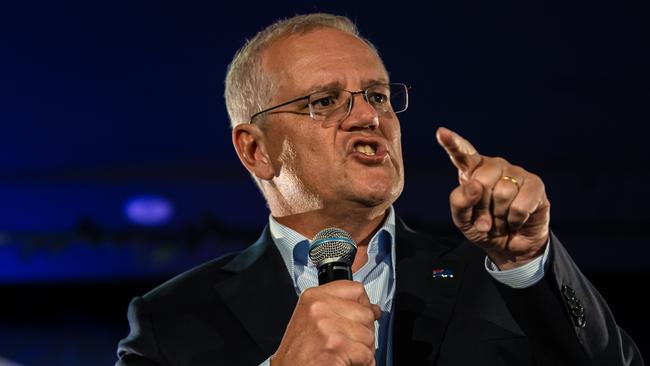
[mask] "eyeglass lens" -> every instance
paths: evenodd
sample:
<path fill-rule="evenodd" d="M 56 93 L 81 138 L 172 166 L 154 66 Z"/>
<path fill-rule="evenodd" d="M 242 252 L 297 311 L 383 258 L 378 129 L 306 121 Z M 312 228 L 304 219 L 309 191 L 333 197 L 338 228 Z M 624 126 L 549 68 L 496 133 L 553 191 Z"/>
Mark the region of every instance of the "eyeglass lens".
<path fill-rule="evenodd" d="M 352 93 L 348 91 L 339 89 L 313 93 L 308 100 L 311 118 L 320 121 L 340 121 L 346 118 L 351 111 L 353 103 Z M 381 116 L 389 116 L 393 113 L 399 113 L 407 109 L 408 103 L 408 96 L 405 84 L 391 84 L 389 85 L 377 85 L 369 87 L 365 91 L 354 93 L 355 94 L 363 94 L 365 101 L 371 105 Z"/>

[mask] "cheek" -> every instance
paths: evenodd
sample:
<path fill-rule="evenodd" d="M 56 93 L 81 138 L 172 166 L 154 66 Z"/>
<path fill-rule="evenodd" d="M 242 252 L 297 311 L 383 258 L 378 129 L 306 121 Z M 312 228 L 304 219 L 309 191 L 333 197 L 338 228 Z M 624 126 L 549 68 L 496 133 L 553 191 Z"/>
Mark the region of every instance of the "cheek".
<path fill-rule="evenodd" d="M 315 162 L 315 163 L 320 165 L 327 164 L 329 160 L 333 158 L 336 145 L 336 141 L 332 136 L 321 134 L 314 134 L 310 135 L 312 136 L 302 138 L 301 143 L 300 150 L 305 161 Z"/>
<path fill-rule="evenodd" d="M 290 154 L 286 154 L 291 158 L 290 160 L 292 165 L 295 169 L 300 170 L 302 174 L 308 174 L 309 171 L 314 172 L 319 175 L 319 170 L 323 168 L 328 162 L 327 147 L 323 140 L 316 138 L 308 138 L 306 137 L 299 140 L 299 144 L 287 144 L 288 150 L 290 150 Z M 306 175 L 303 179 L 309 179 Z"/>
<path fill-rule="evenodd" d="M 386 136 L 389 140 L 400 163 L 402 162 L 402 153 L 401 136 L 401 132 L 398 121 L 396 127 L 389 131 L 387 131 Z"/>
<path fill-rule="evenodd" d="M 394 141 L 394 145 L 396 150 L 396 154 L 398 155 L 400 163 L 402 162 L 402 149 L 401 140 L 400 138 L 396 138 Z"/>

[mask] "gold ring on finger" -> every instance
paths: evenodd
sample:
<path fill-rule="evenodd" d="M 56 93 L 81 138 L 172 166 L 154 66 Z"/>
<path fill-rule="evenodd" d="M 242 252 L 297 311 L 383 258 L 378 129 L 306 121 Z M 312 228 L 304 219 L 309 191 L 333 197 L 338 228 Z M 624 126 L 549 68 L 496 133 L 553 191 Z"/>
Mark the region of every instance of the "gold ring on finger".
<path fill-rule="evenodd" d="M 505 175 L 501 177 L 501 179 L 506 180 L 510 182 L 511 182 L 516 185 L 518 189 L 520 189 L 520 185 L 519 181 L 515 178 L 510 176 Z"/>

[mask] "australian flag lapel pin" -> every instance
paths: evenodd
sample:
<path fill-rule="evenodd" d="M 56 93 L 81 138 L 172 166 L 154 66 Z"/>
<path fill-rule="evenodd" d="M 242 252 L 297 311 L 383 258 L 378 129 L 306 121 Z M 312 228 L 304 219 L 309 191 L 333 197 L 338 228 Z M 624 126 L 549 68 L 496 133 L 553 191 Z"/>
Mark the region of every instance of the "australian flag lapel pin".
<path fill-rule="evenodd" d="M 433 278 L 453 278 L 454 276 L 453 270 L 445 268 L 435 268 L 437 269 L 433 269 Z"/>

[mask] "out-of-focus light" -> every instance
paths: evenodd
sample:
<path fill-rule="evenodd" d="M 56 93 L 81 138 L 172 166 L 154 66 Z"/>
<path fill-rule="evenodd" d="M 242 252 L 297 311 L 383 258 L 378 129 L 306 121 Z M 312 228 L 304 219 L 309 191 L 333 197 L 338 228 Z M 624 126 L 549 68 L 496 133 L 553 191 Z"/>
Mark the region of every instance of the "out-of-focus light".
<path fill-rule="evenodd" d="M 3 358 L 0 358 L 0 366 L 21 366 L 20 364 L 16 363 L 13 362 Z"/>
<path fill-rule="evenodd" d="M 142 195 L 129 198 L 124 205 L 124 213 L 128 220 L 136 224 L 146 226 L 156 226 L 164 224 L 170 221 L 174 212 L 172 203 L 167 199 L 163 197 L 154 195 Z"/>

